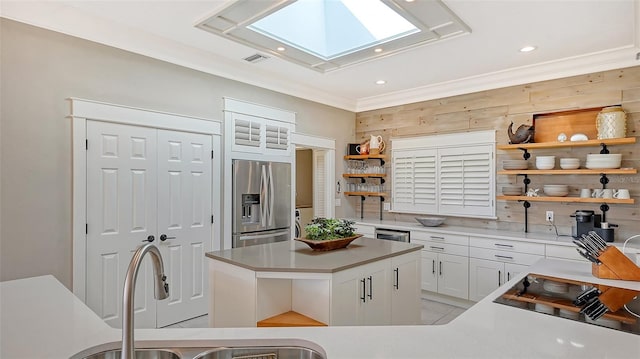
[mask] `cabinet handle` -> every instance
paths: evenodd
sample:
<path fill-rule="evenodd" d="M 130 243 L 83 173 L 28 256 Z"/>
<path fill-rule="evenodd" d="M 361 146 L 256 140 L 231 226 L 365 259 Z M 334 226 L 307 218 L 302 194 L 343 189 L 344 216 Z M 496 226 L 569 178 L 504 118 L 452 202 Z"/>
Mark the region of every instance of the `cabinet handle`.
<path fill-rule="evenodd" d="M 368 297 L 371 301 L 373 297 L 372 294 L 372 276 L 370 276 L 368 277 L 369 285 L 369 292 Z"/>
<path fill-rule="evenodd" d="M 498 274 L 498 286 L 502 285 L 501 284 L 500 281 L 501 283 L 501 272 L 499 269 Z"/>
<path fill-rule="evenodd" d="M 360 298 L 364 304 L 365 301 L 366 303 L 366 294 L 365 296 L 366 290 L 366 283 L 364 277 L 362 280 L 361 278 L 362 290 L 362 296 Z"/>
<path fill-rule="evenodd" d="M 430 236 L 431 239 L 438 240 L 445 240 L 445 238 L 440 236 Z"/>
<path fill-rule="evenodd" d="M 399 268 L 395 268 L 394 270 L 395 274 L 395 279 L 394 288 L 397 290 L 399 290 Z"/>
<path fill-rule="evenodd" d="M 442 263 L 440 260 L 439 265 L 439 275 L 442 276 Z"/>
<path fill-rule="evenodd" d="M 432 260 L 432 274 L 435 274 L 435 260 Z"/>
<path fill-rule="evenodd" d="M 510 279 L 510 272 L 507 272 L 507 281 L 511 280 Z"/>
<path fill-rule="evenodd" d="M 509 256 L 497 255 L 498 254 L 494 255 L 496 258 L 505 259 L 513 260 L 513 257 Z"/>
<path fill-rule="evenodd" d="M 513 245 L 503 244 L 497 243 L 493 244 L 498 247 L 511 248 L 513 248 Z"/>
<path fill-rule="evenodd" d="M 444 248 L 442 247 L 430 246 L 430 249 L 435 250 L 445 251 L 444 250 Z"/>

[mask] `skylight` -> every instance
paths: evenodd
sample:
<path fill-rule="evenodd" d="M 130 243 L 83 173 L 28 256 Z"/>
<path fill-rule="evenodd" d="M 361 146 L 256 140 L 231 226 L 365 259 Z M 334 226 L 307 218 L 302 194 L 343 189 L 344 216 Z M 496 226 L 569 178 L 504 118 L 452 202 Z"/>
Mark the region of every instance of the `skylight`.
<path fill-rule="evenodd" d="M 420 31 L 419 29 L 379 0 L 299 0 L 247 26 L 252 30 L 291 46 L 318 56 L 327 60 L 365 48 L 371 47 L 390 40 L 412 34 Z"/>
<path fill-rule="evenodd" d="M 277 57 L 323 73 L 332 71 L 376 58 L 390 56 L 407 49 L 470 33 L 469 27 L 440 0 L 419 1 L 391 0 L 230 0 L 216 12 L 197 24 L 198 28 L 265 52 L 265 57 Z"/>

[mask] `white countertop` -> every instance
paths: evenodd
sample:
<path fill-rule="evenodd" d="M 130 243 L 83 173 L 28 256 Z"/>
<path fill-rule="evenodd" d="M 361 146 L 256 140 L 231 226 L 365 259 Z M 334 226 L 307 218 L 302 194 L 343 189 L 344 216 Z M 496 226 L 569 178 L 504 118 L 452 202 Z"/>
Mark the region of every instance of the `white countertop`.
<path fill-rule="evenodd" d="M 526 274 L 522 273 L 446 325 L 416 326 L 283 328 L 254 328 L 148 329 L 136 330 L 136 340 L 149 341 L 184 340 L 215 344 L 221 340 L 297 338 L 314 342 L 323 348 L 329 358 L 442 358 L 446 357 L 493 358 L 640 358 L 640 336 L 498 304 L 491 302 Z M 92 346 L 120 340 L 120 330 L 110 328 L 51 276 L 47 276 L 0 283 L 1 312 L 0 357 L 4 359 L 17 358 L 67 358 Z M 590 263 L 579 263 L 564 261 L 542 260 L 529 269 L 533 273 L 621 286 L 640 291 L 640 282 L 629 282 L 600 280 L 590 275 Z"/>
<path fill-rule="evenodd" d="M 348 218 L 359 224 L 370 225 L 381 228 L 405 230 L 414 231 L 414 230 L 435 233 L 467 235 L 470 236 L 501 239 L 521 241 L 534 241 L 546 244 L 554 244 L 570 246 L 576 246 L 572 243 L 573 237 L 565 235 L 556 236 L 555 234 L 539 233 L 530 233 L 509 231 L 498 229 L 482 228 L 459 226 L 447 225 L 446 223 L 436 227 L 427 227 L 415 222 L 407 222 L 386 220 L 364 219 L 360 219 Z M 627 246 L 630 248 L 640 249 L 640 237 L 635 240 L 631 240 Z M 624 241 L 615 241 L 608 244 L 621 247 Z"/>
<path fill-rule="evenodd" d="M 307 245 L 298 241 L 286 241 L 253 246 L 242 247 L 206 253 L 207 257 L 256 271 L 287 272 L 332 273 L 353 267 L 423 249 L 421 245 L 392 241 L 383 241 L 362 237 L 351 242 L 347 248 L 328 251 L 314 251 Z"/>

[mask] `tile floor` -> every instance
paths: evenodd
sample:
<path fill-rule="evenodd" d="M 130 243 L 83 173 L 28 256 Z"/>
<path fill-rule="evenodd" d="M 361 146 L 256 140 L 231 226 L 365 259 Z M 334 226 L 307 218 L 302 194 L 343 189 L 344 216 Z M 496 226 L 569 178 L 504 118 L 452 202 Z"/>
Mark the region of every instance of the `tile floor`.
<path fill-rule="evenodd" d="M 442 303 L 429 300 L 422 298 L 422 323 L 425 325 L 441 325 L 449 322 L 465 311 L 466 309 Z M 168 326 L 166 328 L 200 328 L 208 326 L 208 316 L 205 315 Z"/>

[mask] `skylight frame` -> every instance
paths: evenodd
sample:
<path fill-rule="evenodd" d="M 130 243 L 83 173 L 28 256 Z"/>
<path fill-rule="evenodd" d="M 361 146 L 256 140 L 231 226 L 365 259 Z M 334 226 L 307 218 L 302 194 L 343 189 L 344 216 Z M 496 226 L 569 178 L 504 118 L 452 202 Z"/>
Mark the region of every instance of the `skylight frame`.
<path fill-rule="evenodd" d="M 302 50 L 278 40 L 257 32 L 248 28 L 249 25 L 296 1 L 294 0 L 237 0 L 228 3 L 224 6 L 194 25 L 199 28 L 253 48 L 268 54 L 272 57 L 277 57 L 325 74 L 334 71 L 361 63 L 393 55 L 419 46 L 423 46 L 442 40 L 465 35 L 471 33 L 471 29 L 440 0 L 407 2 L 403 0 L 380 0 L 419 29 L 420 32 L 387 40 L 381 43 L 352 50 L 329 59 Z M 276 51 L 279 46 L 285 46 L 287 51 Z M 377 47 L 383 47 L 383 52 L 373 52 Z"/>

